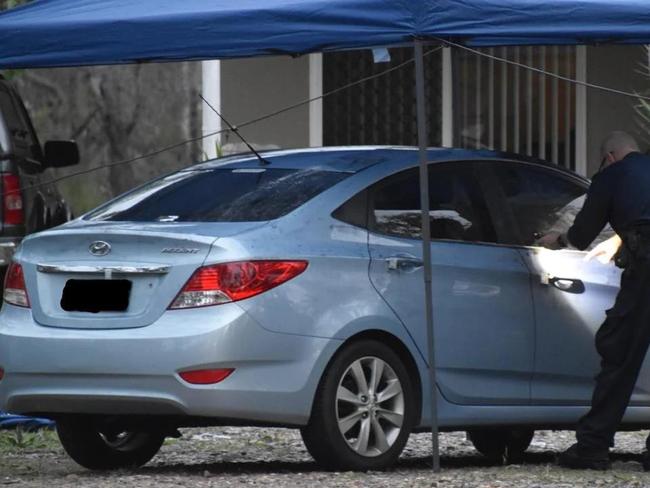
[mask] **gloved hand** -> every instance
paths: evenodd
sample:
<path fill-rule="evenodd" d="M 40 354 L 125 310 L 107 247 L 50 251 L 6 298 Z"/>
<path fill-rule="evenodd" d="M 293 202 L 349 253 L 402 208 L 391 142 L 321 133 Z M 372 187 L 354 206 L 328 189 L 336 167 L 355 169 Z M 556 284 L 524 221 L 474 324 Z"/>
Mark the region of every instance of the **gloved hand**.
<path fill-rule="evenodd" d="M 617 235 L 614 236 L 602 242 L 589 251 L 583 260 L 589 261 L 595 258 L 603 264 L 607 264 L 613 259 L 621 245 L 623 240 Z"/>

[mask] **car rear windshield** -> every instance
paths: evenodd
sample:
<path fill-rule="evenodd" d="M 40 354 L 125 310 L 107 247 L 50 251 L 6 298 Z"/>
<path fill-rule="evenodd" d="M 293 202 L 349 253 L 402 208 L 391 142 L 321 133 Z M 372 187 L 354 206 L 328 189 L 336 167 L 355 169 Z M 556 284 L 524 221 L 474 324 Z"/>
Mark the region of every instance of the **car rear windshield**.
<path fill-rule="evenodd" d="M 98 221 L 187 222 L 231 222 L 271 220 L 283 216 L 348 176 L 348 173 L 308 169 L 241 168 L 237 169 L 215 169 L 178 172 L 154 181 L 110 202 L 87 215 L 86 219 Z"/>

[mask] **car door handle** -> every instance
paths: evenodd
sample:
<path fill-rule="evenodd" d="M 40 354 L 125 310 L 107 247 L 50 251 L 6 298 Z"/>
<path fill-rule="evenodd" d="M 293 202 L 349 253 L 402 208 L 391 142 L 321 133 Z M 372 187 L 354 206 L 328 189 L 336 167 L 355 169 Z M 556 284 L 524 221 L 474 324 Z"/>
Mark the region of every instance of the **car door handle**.
<path fill-rule="evenodd" d="M 572 293 L 583 293 L 585 290 L 585 286 L 583 282 L 578 279 L 564 278 L 554 277 L 545 273 L 541 275 L 540 280 L 541 284 L 546 285 L 551 285 L 560 290 L 565 292 Z"/>
<path fill-rule="evenodd" d="M 423 261 L 415 256 L 405 255 L 401 255 L 397 256 L 393 256 L 386 259 L 388 270 L 410 270 L 418 268 L 423 266 Z"/>

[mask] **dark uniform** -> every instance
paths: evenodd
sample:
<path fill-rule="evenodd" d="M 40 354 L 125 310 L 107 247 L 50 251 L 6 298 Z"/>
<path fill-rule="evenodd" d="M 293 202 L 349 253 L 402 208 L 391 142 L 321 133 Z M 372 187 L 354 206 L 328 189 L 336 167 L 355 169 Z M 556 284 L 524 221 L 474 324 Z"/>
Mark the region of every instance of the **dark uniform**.
<path fill-rule="evenodd" d="M 624 242 L 618 257 L 626 262 L 622 276 L 620 289 L 613 307 L 607 311 L 607 317 L 595 336 L 596 349 L 601 357 L 601 369 L 596 378 L 596 385 L 593 393 L 591 410 L 580 419 L 576 432 L 579 449 L 584 452 L 598 454 L 606 453 L 613 444 L 614 435 L 621 421 L 629 401 L 650 342 L 650 157 L 633 151 L 620 161 L 610 165 L 594 177 L 584 205 L 567 234 L 568 241 L 578 249 L 586 249 L 608 222 Z"/>

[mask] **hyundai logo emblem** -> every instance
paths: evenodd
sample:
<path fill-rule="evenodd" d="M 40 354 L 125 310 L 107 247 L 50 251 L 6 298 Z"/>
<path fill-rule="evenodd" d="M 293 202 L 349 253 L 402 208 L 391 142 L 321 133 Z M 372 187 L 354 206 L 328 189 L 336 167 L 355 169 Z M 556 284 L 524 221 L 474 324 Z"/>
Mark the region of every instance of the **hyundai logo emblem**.
<path fill-rule="evenodd" d="M 96 241 L 91 243 L 89 247 L 89 251 L 92 255 L 99 256 L 105 256 L 111 251 L 111 247 L 109 243 L 102 241 Z"/>

